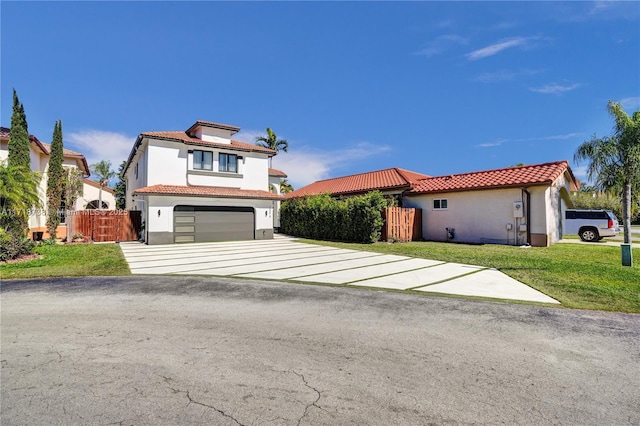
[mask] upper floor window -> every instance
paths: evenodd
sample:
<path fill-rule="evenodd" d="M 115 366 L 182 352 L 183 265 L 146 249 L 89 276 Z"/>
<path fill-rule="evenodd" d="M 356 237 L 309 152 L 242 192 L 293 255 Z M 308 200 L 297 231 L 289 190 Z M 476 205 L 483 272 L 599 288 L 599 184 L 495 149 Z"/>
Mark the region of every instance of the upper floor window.
<path fill-rule="evenodd" d="M 135 178 L 137 181 L 138 177 L 138 163 L 136 163 L 135 168 Z"/>
<path fill-rule="evenodd" d="M 201 170 L 213 170 L 213 153 L 209 151 L 205 151 L 193 150 L 193 168 Z"/>
<path fill-rule="evenodd" d="M 237 155 L 233 154 L 219 153 L 219 172 L 230 172 L 237 173 Z"/>
<path fill-rule="evenodd" d="M 434 199 L 433 202 L 433 209 L 436 210 L 446 210 L 448 205 L 447 199 Z"/>

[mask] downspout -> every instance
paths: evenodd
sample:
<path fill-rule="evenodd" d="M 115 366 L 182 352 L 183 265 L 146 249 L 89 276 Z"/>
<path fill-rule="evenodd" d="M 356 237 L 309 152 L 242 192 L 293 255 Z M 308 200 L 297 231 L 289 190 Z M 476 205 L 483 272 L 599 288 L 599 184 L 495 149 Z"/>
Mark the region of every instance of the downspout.
<path fill-rule="evenodd" d="M 529 191 L 525 188 L 521 189 L 526 195 L 526 200 L 525 204 L 526 208 L 526 236 L 527 240 L 526 241 L 528 245 L 531 245 L 531 208 L 530 210 L 531 195 Z"/>

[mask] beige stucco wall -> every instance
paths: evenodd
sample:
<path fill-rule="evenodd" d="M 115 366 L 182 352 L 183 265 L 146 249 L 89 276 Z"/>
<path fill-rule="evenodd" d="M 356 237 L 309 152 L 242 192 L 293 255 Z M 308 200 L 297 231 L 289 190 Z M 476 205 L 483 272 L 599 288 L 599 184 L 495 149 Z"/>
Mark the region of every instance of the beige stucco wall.
<path fill-rule="evenodd" d="M 447 241 L 447 233 L 446 228 L 454 228 L 454 242 L 509 244 L 523 244 L 526 239 L 526 232 L 520 232 L 519 225 L 525 223 L 525 218 L 515 219 L 513 215 L 514 202 L 523 200 L 521 188 L 512 188 L 508 189 L 456 192 L 441 194 L 430 194 L 406 197 L 403 203 L 405 207 L 422 208 L 422 219 L 423 239 L 437 241 Z M 446 210 L 434 210 L 432 201 L 436 199 L 447 199 L 448 206 Z M 510 222 L 512 229 L 506 230 Z"/>
<path fill-rule="evenodd" d="M 422 218 L 423 238 L 427 240 L 440 241 L 447 241 L 447 228 L 455 228 L 454 242 L 511 244 L 518 245 L 526 243 L 526 226 L 530 227 L 532 245 L 549 245 L 562 238 L 562 219 L 567 208 L 570 180 L 569 176 L 566 172 L 552 184 L 535 186 L 525 188 L 530 194 L 530 205 L 526 205 L 526 195 L 521 188 L 511 188 L 468 191 L 408 196 L 404 197 L 404 207 L 422 208 Z M 530 223 L 526 223 L 526 212 L 522 218 L 514 218 L 514 204 L 517 200 L 523 202 L 525 210 L 530 208 Z M 447 199 L 448 206 L 447 210 L 433 210 L 433 199 Z M 511 224 L 512 228 L 509 232 L 506 224 Z"/>

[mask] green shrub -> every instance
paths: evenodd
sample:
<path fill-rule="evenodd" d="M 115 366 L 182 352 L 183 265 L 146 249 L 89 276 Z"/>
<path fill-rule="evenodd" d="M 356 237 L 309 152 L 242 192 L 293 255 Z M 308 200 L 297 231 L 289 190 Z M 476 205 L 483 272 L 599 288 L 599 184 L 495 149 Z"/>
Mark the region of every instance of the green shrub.
<path fill-rule="evenodd" d="M 364 243 L 371 243 L 379 240 L 383 223 L 382 212 L 383 208 L 387 207 L 388 202 L 379 191 L 374 191 L 364 195 L 346 198 L 337 200 L 326 194 L 288 200 L 283 203 L 280 210 L 282 231 L 290 235 L 314 239 Z"/>
<path fill-rule="evenodd" d="M 576 209 L 595 210 L 599 210 L 599 209 L 612 211 L 621 222 L 623 217 L 622 201 L 620 197 L 605 193 L 593 192 L 579 192 L 572 195 L 571 198 Z M 638 206 L 632 205 L 631 218 L 632 222 L 638 220 L 640 217 L 640 209 Z"/>
<path fill-rule="evenodd" d="M 30 240 L 26 238 L 6 233 L 1 227 L 0 229 L 0 261 L 5 261 L 17 258 L 23 255 L 32 254 L 35 247 L 35 244 Z"/>

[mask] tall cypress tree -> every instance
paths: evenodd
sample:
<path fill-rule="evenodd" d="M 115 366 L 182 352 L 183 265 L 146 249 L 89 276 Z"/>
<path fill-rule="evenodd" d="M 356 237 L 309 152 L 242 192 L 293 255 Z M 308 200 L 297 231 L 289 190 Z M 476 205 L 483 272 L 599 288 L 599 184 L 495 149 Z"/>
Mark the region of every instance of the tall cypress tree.
<path fill-rule="evenodd" d="M 17 94 L 14 88 L 13 93 L 13 111 L 11 119 L 11 124 L 10 135 L 8 145 L 8 164 L 11 166 L 30 170 L 30 145 L 26 115 L 24 111 L 24 107 L 19 101 Z"/>
<path fill-rule="evenodd" d="M 47 196 L 47 206 L 48 210 L 47 225 L 47 229 L 51 238 L 57 238 L 56 230 L 60 222 L 60 218 L 59 211 L 61 207 L 64 180 L 63 157 L 63 149 L 62 126 L 61 121 L 59 120 L 55 123 L 54 128 L 48 167 Z"/>

